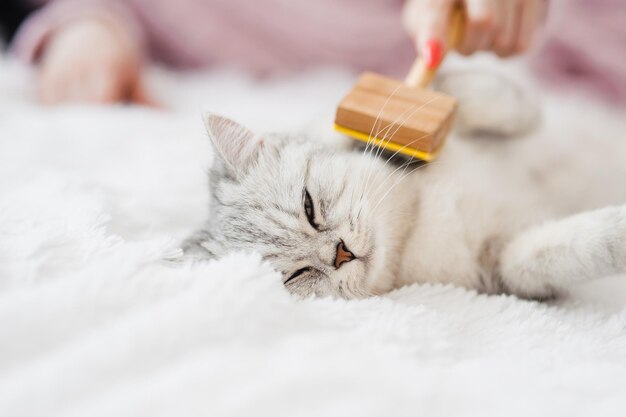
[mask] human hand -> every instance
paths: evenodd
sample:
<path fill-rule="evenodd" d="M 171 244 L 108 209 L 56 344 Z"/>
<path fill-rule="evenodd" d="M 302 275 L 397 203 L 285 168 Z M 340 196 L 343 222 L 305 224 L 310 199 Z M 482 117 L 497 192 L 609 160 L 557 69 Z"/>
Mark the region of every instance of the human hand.
<path fill-rule="evenodd" d="M 437 65 L 450 45 L 447 45 L 452 12 L 456 4 L 461 4 L 465 11 L 465 27 L 459 44 L 455 48 L 462 54 L 469 55 L 482 50 L 494 52 L 503 58 L 524 52 L 530 47 L 536 30 L 546 13 L 547 0 L 407 0 L 403 12 L 403 20 L 410 33 L 414 36 L 416 48 L 421 56 L 424 56 L 428 66 L 432 67 Z"/>
<path fill-rule="evenodd" d="M 55 31 L 50 39 L 44 47 L 38 78 L 39 96 L 44 104 L 55 104 L 63 102 L 77 102 L 113 103 L 127 100 L 146 104 L 150 101 L 146 98 L 141 85 L 141 54 L 129 34 L 125 32 L 123 26 L 94 18 L 86 18 L 68 23 Z"/>

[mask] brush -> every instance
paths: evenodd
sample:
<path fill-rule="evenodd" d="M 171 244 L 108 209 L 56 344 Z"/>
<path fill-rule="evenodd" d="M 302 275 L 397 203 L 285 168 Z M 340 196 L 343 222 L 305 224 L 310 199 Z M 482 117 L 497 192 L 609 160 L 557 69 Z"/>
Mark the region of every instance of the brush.
<path fill-rule="evenodd" d="M 433 66 L 429 66 L 421 56 L 416 60 L 403 83 L 394 79 L 370 72 L 362 73 L 354 87 L 339 104 L 336 114 L 334 128 L 338 131 L 358 140 L 376 145 L 390 151 L 429 162 L 437 157 L 451 128 L 457 103 L 453 97 L 427 89 L 436 74 L 443 56 Z M 459 43 L 464 25 L 464 10 L 460 7 L 456 7 L 451 14 L 451 23 L 448 38 L 448 46 L 451 50 Z M 440 50 L 431 52 L 443 55 Z"/>

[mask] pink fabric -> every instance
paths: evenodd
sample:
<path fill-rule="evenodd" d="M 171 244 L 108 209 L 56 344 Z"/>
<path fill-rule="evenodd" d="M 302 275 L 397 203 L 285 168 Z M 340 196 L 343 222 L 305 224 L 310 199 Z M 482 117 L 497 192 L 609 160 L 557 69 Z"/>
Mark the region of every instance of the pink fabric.
<path fill-rule="evenodd" d="M 148 55 L 154 59 L 175 67 L 188 68 L 218 65 L 232 66 L 260 74 L 277 74 L 320 65 L 343 65 L 358 70 L 367 69 L 398 76 L 406 72 L 415 55 L 412 45 L 401 24 L 401 0 L 53 0 L 28 20 L 18 34 L 14 50 L 31 62 L 50 32 L 67 20 L 89 14 L 104 17 L 116 15 L 132 30 Z M 626 104 L 626 0 L 560 0 L 560 13 L 551 12 L 558 23 L 534 57 L 533 64 L 538 76 L 554 87 L 585 90 L 616 103 Z"/>
<path fill-rule="evenodd" d="M 70 14 L 74 17 L 79 14 L 112 12 L 122 15 L 130 25 L 141 30 L 146 41 L 147 51 L 152 58 L 175 67 L 184 68 L 202 67 L 217 64 L 240 68 L 259 74 L 277 74 L 319 65 L 344 65 L 360 70 L 367 69 L 398 75 L 405 73 L 415 57 L 414 49 L 401 24 L 401 0 L 152 0 L 53 0 L 28 21 L 17 37 L 16 50 L 23 57 L 31 60 L 36 57 L 36 51 L 48 33 Z"/>
<path fill-rule="evenodd" d="M 140 50 L 144 51 L 144 32 L 139 22 L 134 15 L 122 2 L 114 1 L 109 2 L 92 0 L 59 0 L 53 2 L 29 17 L 21 27 L 16 35 L 12 48 L 18 57 L 27 62 L 32 63 L 36 61 L 43 46 L 52 32 L 66 23 L 78 18 L 91 17 L 110 21 L 114 24 L 121 25 L 128 30 Z M 50 2 L 46 0 L 30 0 L 35 5 L 43 5 Z"/>
<path fill-rule="evenodd" d="M 533 67 L 546 85 L 561 89 L 574 89 L 587 92 L 615 104 L 626 105 L 626 0 L 564 0 L 560 8 L 555 9 L 557 23 L 541 48 L 533 59 Z"/>

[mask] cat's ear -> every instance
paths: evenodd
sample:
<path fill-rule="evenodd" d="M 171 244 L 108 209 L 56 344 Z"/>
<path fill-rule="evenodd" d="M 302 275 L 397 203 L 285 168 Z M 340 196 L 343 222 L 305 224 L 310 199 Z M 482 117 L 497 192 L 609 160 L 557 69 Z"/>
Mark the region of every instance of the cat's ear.
<path fill-rule="evenodd" d="M 262 138 L 243 126 L 230 119 L 211 113 L 206 113 L 203 118 L 206 129 L 215 149 L 230 169 L 237 173 L 245 172 L 251 164 L 255 162 L 263 145 Z"/>

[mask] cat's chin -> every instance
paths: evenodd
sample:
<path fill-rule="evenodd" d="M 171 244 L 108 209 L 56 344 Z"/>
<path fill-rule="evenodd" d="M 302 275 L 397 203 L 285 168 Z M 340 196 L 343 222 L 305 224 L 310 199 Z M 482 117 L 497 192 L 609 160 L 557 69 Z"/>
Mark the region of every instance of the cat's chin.
<path fill-rule="evenodd" d="M 382 214 L 378 218 L 383 220 L 377 223 L 374 227 L 373 242 L 372 250 L 368 260 L 368 275 L 366 279 L 368 290 L 374 295 L 379 295 L 391 291 L 397 287 L 397 279 L 400 269 L 403 250 L 403 243 L 402 229 L 395 224 L 389 224 L 390 219 Z"/>
<path fill-rule="evenodd" d="M 390 270 L 383 267 L 377 273 L 373 273 L 368 279 L 368 292 L 372 295 L 381 295 L 390 291 L 395 288 L 395 277 L 394 273 Z"/>
<path fill-rule="evenodd" d="M 396 268 L 390 265 L 393 261 L 385 249 L 374 249 L 371 253 L 366 262 L 366 268 L 365 266 L 366 275 L 363 279 L 365 279 L 367 291 L 370 295 L 379 295 L 389 291 L 394 288 L 394 272 Z M 388 245 L 384 245 L 376 244 L 378 248 L 383 248 Z"/>

